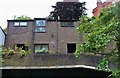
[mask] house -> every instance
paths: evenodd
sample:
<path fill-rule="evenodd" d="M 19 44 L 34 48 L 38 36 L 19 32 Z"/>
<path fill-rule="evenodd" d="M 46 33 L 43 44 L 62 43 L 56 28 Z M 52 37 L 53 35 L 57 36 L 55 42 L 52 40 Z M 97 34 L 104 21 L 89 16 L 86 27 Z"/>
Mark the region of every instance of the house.
<path fill-rule="evenodd" d="M 6 41 L 6 47 L 9 47 L 14 48 L 15 44 L 17 47 L 21 47 L 26 50 L 26 49 L 30 49 L 35 53 L 47 52 L 52 53 L 59 53 L 63 54 L 70 53 L 74 53 L 76 49 L 77 44 L 79 44 L 82 40 L 82 35 L 80 36 L 78 36 L 77 31 L 76 29 L 79 25 L 76 19 L 72 19 L 73 17 L 69 19 L 63 19 L 62 20 L 64 14 L 62 15 L 60 15 L 62 13 L 59 13 L 59 16 L 62 19 L 57 19 L 58 20 L 53 19 L 43 18 L 35 18 L 31 20 L 8 20 L 7 34 Z M 62 4 L 67 4 L 70 8 L 69 4 L 71 4 L 73 3 L 74 6 L 74 3 L 77 7 L 78 5 L 80 6 L 77 8 L 81 7 L 82 3 L 78 2 L 78 0 L 64 0 L 64 2 L 57 2 L 57 5 Z M 66 10 L 62 10 L 61 8 L 61 11 L 65 11 L 66 13 Z M 73 15 L 78 17 L 78 15 L 74 15 L 73 13 Z M 70 17 L 72 16 L 68 16 L 68 18 Z M 72 12 L 76 13 L 73 11 L 72 11 Z M 54 19 L 54 14 L 53 17 Z M 70 1 L 70 3 L 68 2 Z M 65 7 L 67 7 L 66 5 Z M 80 11 L 82 11 L 81 9 Z M 77 12 L 78 14 L 78 11 Z"/>
<path fill-rule="evenodd" d="M 6 46 L 14 48 L 15 44 L 16 45 L 19 47 L 23 46 L 23 49 L 25 49 L 27 44 L 27 48 L 32 50 L 36 53 L 41 50 L 41 51 L 45 49 L 51 53 L 74 53 L 76 49 L 77 44 L 81 42 L 79 41 L 82 41 L 82 36 L 78 36 L 76 28 L 77 27 L 79 26 L 77 21 L 71 20 L 73 21 L 65 20 L 60 20 L 56 21 L 52 20 L 48 20 L 45 18 L 36 18 L 32 20 L 8 20 L 8 24 L 7 31 L 8 33 L 6 39 Z"/>
<path fill-rule="evenodd" d="M 1 27 L 0 25 L 0 52 L 2 50 L 2 46 L 4 46 L 5 41 L 5 37 L 6 35 L 2 28 Z"/>
<path fill-rule="evenodd" d="M 6 35 L 2 28 L 1 27 L 0 25 L 0 45 L 4 45 L 5 41 L 5 35 Z"/>
<path fill-rule="evenodd" d="M 101 9 L 106 7 L 110 7 L 111 5 L 115 0 L 108 0 L 102 3 L 102 1 L 101 0 L 97 0 L 97 7 L 93 9 L 93 13 L 92 11 L 94 17 L 95 15 L 95 17 L 99 16 Z"/>

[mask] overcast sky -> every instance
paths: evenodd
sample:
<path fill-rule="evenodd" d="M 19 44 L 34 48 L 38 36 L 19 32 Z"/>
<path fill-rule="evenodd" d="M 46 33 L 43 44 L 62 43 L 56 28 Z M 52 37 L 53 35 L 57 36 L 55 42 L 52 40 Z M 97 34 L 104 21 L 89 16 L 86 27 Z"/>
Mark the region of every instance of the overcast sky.
<path fill-rule="evenodd" d="M 17 17 L 21 15 L 26 15 L 32 18 L 42 18 L 42 17 L 44 18 L 48 16 L 50 12 L 51 11 L 53 10 L 51 6 L 56 4 L 56 2 L 60 1 L 64 1 L 62 0 L 0 0 L 0 26 L 2 26 L 2 28 L 3 28 L 7 27 L 7 20 L 10 19 L 14 19 L 14 16 L 18 16 Z M 83 0 L 79 0 L 79 2 L 83 2 L 85 1 L 86 3 L 86 7 L 88 10 L 87 12 L 89 16 L 92 16 L 92 9 L 96 7 L 96 4 L 97 0 Z M 106 0 L 101 0 L 104 1 Z"/>

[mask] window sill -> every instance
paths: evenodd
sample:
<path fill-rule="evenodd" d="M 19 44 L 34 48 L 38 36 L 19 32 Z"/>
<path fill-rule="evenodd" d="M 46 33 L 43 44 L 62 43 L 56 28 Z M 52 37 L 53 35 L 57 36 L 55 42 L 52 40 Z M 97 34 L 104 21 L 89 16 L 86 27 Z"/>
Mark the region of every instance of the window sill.
<path fill-rule="evenodd" d="M 37 54 L 48 54 L 48 52 L 40 52 L 38 53 L 34 53 Z"/>
<path fill-rule="evenodd" d="M 26 26 L 13 26 L 16 27 L 28 27 Z"/>
<path fill-rule="evenodd" d="M 75 27 L 73 26 L 60 26 L 63 27 Z"/>
<path fill-rule="evenodd" d="M 34 32 L 37 33 L 47 33 L 45 32 Z"/>

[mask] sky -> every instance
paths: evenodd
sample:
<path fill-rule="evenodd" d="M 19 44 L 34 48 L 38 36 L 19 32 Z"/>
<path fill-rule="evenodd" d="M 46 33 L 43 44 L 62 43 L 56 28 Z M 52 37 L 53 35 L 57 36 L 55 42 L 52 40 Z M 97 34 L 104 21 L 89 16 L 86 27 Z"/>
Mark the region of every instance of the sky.
<path fill-rule="evenodd" d="M 32 19 L 35 18 L 44 18 L 46 17 L 51 13 L 49 12 L 53 11 L 52 7 L 50 7 L 56 4 L 56 2 L 60 2 L 64 0 L 0 0 L 0 25 L 3 29 L 7 27 L 7 20 L 11 20 L 14 19 L 14 16 L 18 17 L 22 15 L 26 15 L 32 18 Z M 79 0 L 79 2 L 86 2 L 86 8 L 88 9 L 87 12 L 88 16 L 90 16 L 90 18 L 93 14 L 92 15 L 92 11 L 96 6 L 96 4 L 97 0 Z M 100 0 L 104 2 L 105 1 L 107 0 Z"/>

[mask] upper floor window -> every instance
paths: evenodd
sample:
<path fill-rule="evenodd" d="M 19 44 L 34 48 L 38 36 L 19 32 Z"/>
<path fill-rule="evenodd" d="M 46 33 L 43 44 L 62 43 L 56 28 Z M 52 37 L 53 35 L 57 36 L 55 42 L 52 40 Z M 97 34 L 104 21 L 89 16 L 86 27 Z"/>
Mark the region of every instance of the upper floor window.
<path fill-rule="evenodd" d="M 46 31 L 45 27 L 38 27 L 40 28 L 36 28 L 35 31 L 36 32 L 46 32 Z"/>
<path fill-rule="evenodd" d="M 19 26 L 19 22 L 14 22 L 14 26 Z"/>
<path fill-rule="evenodd" d="M 74 22 L 60 22 L 60 25 L 64 27 L 65 26 L 69 26 L 67 27 L 71 26 L 70 27 L 73 26 L 74 26 Z"/>
<path fill-rule="evenodd" d="M 27 22 L 20 22 L 20 26 L 27 26 Z"/>
<path fill-rule="evenodd" d="M 27 22 L 14 22 L 14 26 L 27 26 Z"/>
<path fill-rule="evenodd" d="M 36 26 L 45 26 L 45 20 L 36 20 Z"/>

